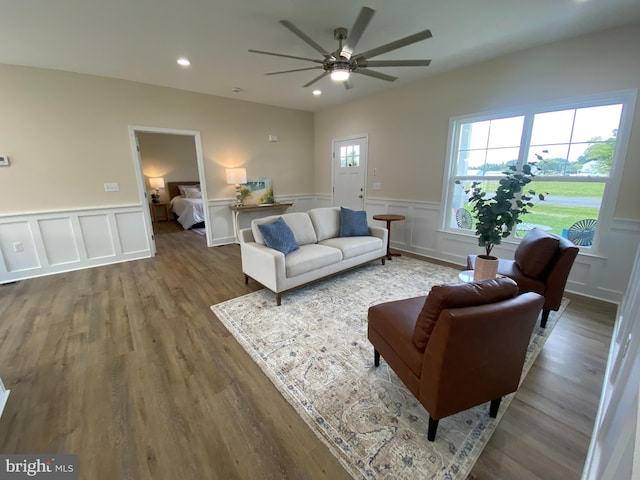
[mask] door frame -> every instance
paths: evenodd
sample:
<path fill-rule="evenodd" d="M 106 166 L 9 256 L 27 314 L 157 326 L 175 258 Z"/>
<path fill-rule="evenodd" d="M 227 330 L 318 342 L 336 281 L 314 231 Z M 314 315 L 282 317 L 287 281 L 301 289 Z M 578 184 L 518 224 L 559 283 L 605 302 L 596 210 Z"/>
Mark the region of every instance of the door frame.
<path fill-rule="evenodd" d="M 195 145 L 197 166 L 203 202 L 203 211 L 205 219 L 205 225 L 207 246 L 212 247 L 212 234 L 210 226 L 210 214 L 208 206 L 208 198 L 200 132 L 198 131 L 155 127 L 135 126 L 130 125 L 128 128 L 133 162 L 138 187 L 139 199 L 142 209 L 145 222 L 145 227 L 150 245 L 152 246 L 153 255 L 157 254 L 153 229 L 151 213 L 148 203 L 146 183 L 142 170 L 142 161 L 137 138 L 137 133 L 145 133 L 179 135 L 192 137 Z"/>
<path fill-rule="evenodd" d="M 336 143 L 358 139 L 364 139 L 366 146 L 366 156 L 364 168 L 363 195 L 363 209 L 366 210 L 367 192 L 368 165 L 369 147 L 368 134 L 356 134 L 332 139 L 331 158 L 331 205 L 334 206 L 335 190 L 335 186 L 336 164 L 335 159 L 336 155 Z"/>

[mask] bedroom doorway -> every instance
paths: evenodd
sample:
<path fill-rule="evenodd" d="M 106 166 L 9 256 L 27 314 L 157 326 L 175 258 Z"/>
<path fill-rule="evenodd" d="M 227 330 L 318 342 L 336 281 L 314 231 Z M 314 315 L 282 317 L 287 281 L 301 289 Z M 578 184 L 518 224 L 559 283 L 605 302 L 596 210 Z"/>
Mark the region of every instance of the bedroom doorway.
<path fill-rule="evenodd" d="M 130 126 L 129 133 L 141 204 L 145 219 L 145 226 L 153 252 L 157 255 L 156 236 L 168 233 L 178 233 L 188 229 L 206 238 L 206 245 L 211 247 L 209 214 L 206 201 L 207 195 L 200 132 L 172 129 Z M 173 211 L 172 198 L 177 196 L 188 197 L 181 204 L 181 208 L 191 208 L 184 215 L 180 215 L 180 223 L 173 221 Z M 153 197 L 156 193 L 159 197 L 154 204 Z M 178 188 L 187 186 L 189 191 Z"/>

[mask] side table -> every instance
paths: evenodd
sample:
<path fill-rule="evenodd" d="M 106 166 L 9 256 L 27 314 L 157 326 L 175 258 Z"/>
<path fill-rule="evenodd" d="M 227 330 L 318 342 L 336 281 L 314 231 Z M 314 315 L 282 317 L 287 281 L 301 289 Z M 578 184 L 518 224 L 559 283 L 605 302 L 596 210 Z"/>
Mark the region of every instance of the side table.
<path fill-rule="evenodd" d="M 386 227 L 388 231 L 387 255 L 387 259 L 392 260 L 392 256 L 401 256 L 401 253 L 393 253 L 390 251 L 391 231 L 391 223 L 394 221 L 400 221 L 405 220 L 405 216 L 401 215 L 393 214 L 381 214 L 377 215 L 374 215 L 372 219 L 386 222 Z"/>
<path fill-rule="evenodd" d="M 169 210 L 169 204 L 165 202 L 159 202 L 157 203 L 149 203 L 152 216 L 153 223 L 161 221 L 170 221 Z"/>

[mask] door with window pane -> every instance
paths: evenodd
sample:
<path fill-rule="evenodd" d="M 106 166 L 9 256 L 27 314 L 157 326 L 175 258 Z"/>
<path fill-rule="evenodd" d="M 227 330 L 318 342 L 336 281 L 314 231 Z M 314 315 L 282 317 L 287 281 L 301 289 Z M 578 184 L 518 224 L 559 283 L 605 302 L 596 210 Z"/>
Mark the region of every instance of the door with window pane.
<path fill-rule="evenodd" d="M 338 140 L 334 141 L 333 164 L 333 206 L 341 206 L 356 210 L 364 210 L 364 205 L 367 153 L 367 137 L 359 137 L 357 138 Z"/>

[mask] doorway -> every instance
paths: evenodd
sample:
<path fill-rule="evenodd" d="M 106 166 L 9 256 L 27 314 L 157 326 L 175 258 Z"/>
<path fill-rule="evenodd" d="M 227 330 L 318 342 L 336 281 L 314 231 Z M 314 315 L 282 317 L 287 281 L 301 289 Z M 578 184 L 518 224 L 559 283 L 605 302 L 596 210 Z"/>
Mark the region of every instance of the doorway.
<path fill-rule="evenodd" d="M 158 254 L 155 243 L 156 235 L 167 233 L 179 233 L 187 228 L 195 232 L 198 226 L 203 226 L 201 232 L 206 239 L 207 246 L 211 246 L 210 239 L 209 217 L 202 151 L 199 132 L 145 127 L 129 127 L 141 201 L 144 209 L 147 230 L 154 254 Z M 172 197 L 176 195 L 174 186 L 178 183 L 199 184 L 201 195 L 199 202 L 199 208 L 204 221 L 204 225 L 183 226 L 174 221 Z M 152 199 L 153 194 L 158 194 L 160 198 Z"/>
<path fill-rule="evenodd" d="M 366 175 L 366 169 L 368 153 L 368 136 L 356 136 L 333 140 L 333 206 L 341 206 L 355 210 L 364 210 Z"/>

